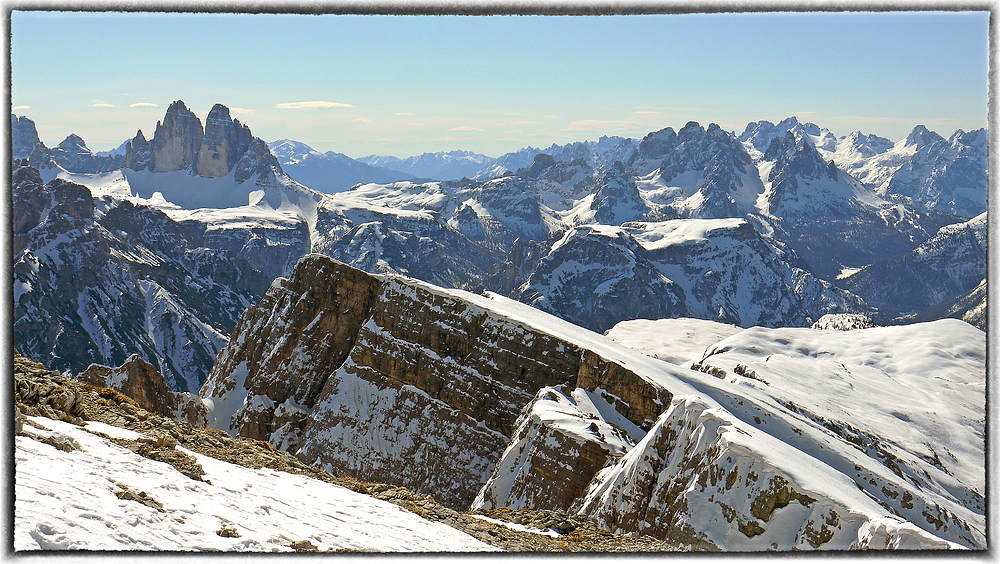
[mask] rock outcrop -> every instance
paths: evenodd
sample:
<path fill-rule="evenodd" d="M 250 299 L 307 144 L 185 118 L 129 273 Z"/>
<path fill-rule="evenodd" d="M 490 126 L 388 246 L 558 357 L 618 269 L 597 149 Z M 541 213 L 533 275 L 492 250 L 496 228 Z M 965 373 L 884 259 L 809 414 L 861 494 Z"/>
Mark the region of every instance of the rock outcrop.
<path fill-rule="evenodd" d="M 371 276 L 320 255 L 308 255 L 300 261 L 289 278 L 276 280 L 260 304 L 248 309 L 237 325 L 231 344 L 222 352 L 200 395 L 215 407 L 209 413 L 210 424 L 238 435 L 267 440 L 315 465 L 367 479 L 389 481 L 438 495 L 444 502 L 463 506 L 471 502 L 509 442 L 518 414 L 541 387 L 583 380 L 587 388 L 607 390 L 609 402 L 639 425 L 650 425 L 669 399 L 620 368 L 609 367 L 602 359 L 585 355 L 578 347 L 493 313 L 458 294 L 411 280 Z"/>
<path fill-rule="evenodd" d="M 32 120 L 24 116 L 16 116 L 11 113 L 11 126 L 12 156 L 15 158 L 23 158 L 28 156 L 36 145 L 40 143 L 35 124 Z"/>
<path fill-rule="evenodd" d="M 823 330 L 835 330 L 842 331 L 871 328 L 876 326 L 874 322 L 869 316 L 861 314 L 826 314 L 812 324 L 811 328 Z"/>
<path fill-rule="evenodd" d="M 259 305 L 247 309 L 200 394 L 209 406 L 209 424 L 237 435 L 265 440 L 314 466 L 366 480 L 386 481 L 435 494 L 445 505 L 559 510 L 591 515 L 611 531 L 648 533 L 697 549 L 934 548 L 982 546 L 982 502 L 974 472 L 967 472 L 976 441 L 963 442 L 962 477 L 950 477 L 911 443 L 874 442 L 839 417 L 821 416 L 785 394 L 791 383 L 772 388 L 751 369 L 703 360 L 693 371 L 653 359 L 558 319 L 494 294 L 478 295 L 393 276 L 371 276 L 319 255 L 307 255 L 286 279 L 277 279 Z M 972 363 L 958 363 L 952 377 L 965 377 Z M 811 336 L 830 338 L 831 334 L 800 328 Z M 705 355 L 728 350 L 717 345 Z"/>
<path fill-rule="evenodd" d="M 162 375 L 156 368 L 137 355 L 133 355 L 122 365 L 114 368 L 101 365 L 92 365 L 79 375 L 78 380 L 98 386 L 114 389 L 135 400 L 142 409 L 179 421 L 184 421 L 195 426 L 202 427 L 206 426 L 206 411 L 198 396 L 189 392 L 174 392 L 167 385 Z"/>
<path fill-rule="evenodd" d="M 146 139 L 141 130 L 138 130 L 134 138 L 127 143 L 123 167 L 135 170 L 146 170 L 152 168 L 152 163 L 153 155 L 150 143 Z"/>
<path fill-rule="evenodd" d="M 196 173 L 205 177 L 217 177 L 224 176 L 229 173 L 246 151 L 253 138 L 249 128 L 230 116 L 229 108 L 217 103 L 211 110 L 206 118 L 204 135 L 197 159 Z"/>
<path fill-rule="evenodd" d="M 157 122 L 151 145 L 152 158 L 151 163 L 151 170 L 161 172 L 187 169 L 195 164 L 200 151 L 204 135 L 201 121 L 182 101 L 177 100 L 169 106 L 162 122 Z"/>
<path fill-rule="evenodd" d="M 20 351 L 31 358 L 46 361 L 54 368 L 78 373 L 93 363 L 119 366 L 135 353 L 156 366 L 173 390 L 197 391 L 245 305 L 260 298 L 272 278 L 226 248 L 245 245 L 231 240 L 216 242 L 202 223 L 174 221 L 157 209 L 109 198 L 96 198 L 83 186 L 57 178 L 45 185 L 37 168 L 22 165 L 13 171 L 14 239 L 14 342 Z"/>

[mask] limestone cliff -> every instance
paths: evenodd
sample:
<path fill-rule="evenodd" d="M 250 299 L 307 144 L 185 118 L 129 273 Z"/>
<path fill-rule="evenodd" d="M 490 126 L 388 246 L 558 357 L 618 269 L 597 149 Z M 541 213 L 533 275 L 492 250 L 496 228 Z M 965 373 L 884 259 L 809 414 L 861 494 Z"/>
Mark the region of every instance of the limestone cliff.
<path fill-rule="evenodd" d="M 671 398 L 661 390 L 653 390 L 632 373 L 584 352 L 577 346 L 472 303 L 457 294 L 406 278 L 373 276 L 319 255 L 309 255 L 300 261 L 288 279 L 277 279 L 260 304 L 248 309 L 238 323 L 229 346 L 220 355 L 200 394 L 215 406 L 209 415 L 210 424 L 296 452 L 303 460 L 367 479 L 390 481 L 433 493 L 451 504 L 466 505 L 471 502 L 507 446 L 521 410 L 540 388 L 566 383 L 604 389 L 605 403 L 619 408 L 638 425 L 650 426 Z"/>
<path fill-rule="evenodd" d="M 196 160 L 203 141 L 204 134 L 201 122 L 198 118 L 181 100 L 172 103 L 168 108 L 162 122 L 157 122 L 153 139 L 151 143 L 152 155 L 151 170 L 158 172 L 170 171 L 186 169 L 194 164 Z"/>
<path fill-rule="evenodd" d="M 137 355 L 132 355 L 123 365 L 114 368 L 95 364 L 87 368 L 77 379 L 95 385 L 114 389 L 133 399 L 145 410 L 179 421 L 183 421 L 195 426 L 204 427 L 206 422 L 206 411 L 198 396 L 189 392 L 174 392 L 167 385 L 161 373 L 153 366 Z"/>
<path fill-rule="evenodd" d="M 219 177 L 228 174 L 246 151 L 253 138 L 249 128 L 230 116 L 229 108 L 217 103 L 211 110 L 206 118 L 204 135 L 198 155 L 196 173 L 205 177 Z"/>

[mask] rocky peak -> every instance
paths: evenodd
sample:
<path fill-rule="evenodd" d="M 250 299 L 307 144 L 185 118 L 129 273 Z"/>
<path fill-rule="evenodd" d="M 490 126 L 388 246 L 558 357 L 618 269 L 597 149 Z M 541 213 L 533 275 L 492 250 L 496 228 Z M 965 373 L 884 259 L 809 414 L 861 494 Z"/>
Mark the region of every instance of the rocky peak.
<path fill-rule="evenodd" d="M 83 153 L 88 155 L 92 155 L 92 151 L 86 146 L 86 144 L 82 138 L 75 134 L 71 134 L 58 144 L 56 148 L 65 151 L 70 151 L 78 153 Z"/>
<path fill-rule="evenodd" d="M 776 160 L 775 164 L 769 175 L 769 180 L 775 181 L 782 177 L 797 176 L 801 177 L 818 178 L 827 177 L 835 180 L 837 176 L 837 170 L 834 164 L 826 162 L 820 155 L 810 140 L 804 136 L 797 136 L 788 131 L 784 136 L 776 138 L 770 145 L 764 155 L 764 160 Z"/>
<path fill-rule="evenodd" d="M 32 166 L 36 167 L 40 170 L 50 168 L 55 168 L 58 166 L 54 158 L 51 150 L 46 147 L 43 142 L 37 142 L 31 150 L 28 159 Z"/>
<path fill-rule="evenodd" d="M 923 125 L 917 125 L 906 138 L 905 145 L 910 146 L 916 146 L 918 149 L 939 141 L 945 140 L 938 134 L 929 130 Z"/>
<path fill-rule="evenodd" d="M 242 157 L 253 139 L 250 128 L 230 116 L 230 110 L 222 104 L 215 104 L 206 118 L 204 134 L 197 159 L 196 174 L 207 177 L 217 177 L 227 175 Z"/>
<path fill-rule="evenodd" d="M 145 170 L 152 167 L 152 151 L 150 143 L 147 141 L 142 131 L 138 130 L 134 138 L 127 143 L 124 161 L 124 167 L 134 170 Z"/>
<path fill-rule="evenodd" d="M 650 210 L 640 196 L 636 183 L 626 170 L 621 161 L 617 161 L 601 171 L 597 179 L 598 189 L 594 196 L 592 208 L 595 212 L 594 219 L 601 224 L 612 225 L 619 225 L 625 222 L 638 220 Z"/>
<path fill-rule="evenodd" d="M 858 130 L 848 135 L 847 142 L 851 148 L 863 157 L 867 158 L 879 154 L 883 153 L 890 149 L 893 145 L 892 141 L 888 139 L 880 137 L 874 134 L 864 134 Z"/>
<path fill-rule="evenodd" d="M 185 105 L 183 101 L 177 100 L 169 106 L 162 122 L 157 123 L 151 144 L 152 154 L 152 170 L 159 172 L 187 169 L 195 164 L 201 147 L 204 134 L 201 122 L 197 116 Z"/>
<path fill-rule="evenodd" d="M 11 114 L 11 127 L 12 153 L 14 157 L 27 157 L 35 146 L 40 142 L 34 122 L 27 117 Z"/>
<path fill-rule="evenodd" d="M 94 385 L 113 389 L 135 400 L 139 406 L 150 412 L 204 428 L 206 421 L 205 407 L 196 395 L 189 392 L 178 393 L 171 390 L 167 385 L 163 376 L 154 366 L 143 359 L 137 354 L 133 354 L 120 366 L 114 368 L 93 363 L 79 376 L 79 380 Z"/>
<path fill-rule="evenodd" d="M 647 134 L 640 142 L 638 150 L 635 154 L 634 158 L 661 159 L 676 145 L 677 139 L 677 134 L 670 126 L 661 130 Z"/>
<path fill-rule="evenodd" d="M 551 155 L 544 153 L 539 153 L 534 156 L 532 165 L 518 170 L 516 175 L 528 178 L 537 178 L 542 172 L 556 163 L 555 159 Z"/>

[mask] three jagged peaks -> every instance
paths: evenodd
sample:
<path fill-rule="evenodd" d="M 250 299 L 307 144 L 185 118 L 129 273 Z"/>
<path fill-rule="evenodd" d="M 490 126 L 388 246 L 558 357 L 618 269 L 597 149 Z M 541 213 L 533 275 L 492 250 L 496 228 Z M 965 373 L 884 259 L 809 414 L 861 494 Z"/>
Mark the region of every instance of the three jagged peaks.
<path fill-rule="evenodd" d="M 156 172 L 188 170 L 197 175 L 209 178 L 225 176 L 238 169 L 242 172 L 240 182 L 249 177 L 264 155 L 258 153 L 267 151 L 266 143 L 254 138 L 249 128 L 231 116 L 229 108 L 222 104 L 215 104 L 210 111 L 203 126 L 201 120 L 180 100 L 176 100 L 168 107 L 162 121 L 157 122 L 152 139 L 148 142 L 140 129 L 126 147 L 125 167 L 135 170 L 150 170 Z M 244 166 L 237 166 L 246 156 L 247 160 Z M 250 148 L 254 154 L 248 155 Z"/>

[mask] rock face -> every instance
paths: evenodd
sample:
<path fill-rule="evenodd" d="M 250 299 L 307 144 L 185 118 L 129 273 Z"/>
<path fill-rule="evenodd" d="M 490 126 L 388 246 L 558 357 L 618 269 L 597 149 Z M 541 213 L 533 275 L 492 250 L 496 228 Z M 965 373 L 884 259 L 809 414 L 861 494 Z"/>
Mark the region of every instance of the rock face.
<path fill-rule="evenodd" d="M 904 440 L 872 442 L 870 420 L 848 421 L 795 395 L 810 385 L 801 379 L 770 388 L 752 371 L 715 359 L 730 349 L 715 346 L 694 372 L 633 352 L 603 337 L 494 294 L 484 296 L 434 287 L 410 279 L 371 276 L 319 255 L 307 255 L 288 278 L 276 280 L 260 304 L 246 311 L 200 394 L 210 407 L 209 424 L 239 435 L 262 439 L 328 471 L 387 481 L 430 492 L 449 505 L 567 510 L 594 516 L 609 530 L 646 532 L 697 548 L 783 549 L 921 547 L 982 546 L 983 506 L 975 466 L 975 430 L 964 433 L 956 463 L 940 460 L 956 477 L 922 457 L 921 447 Z M 975 372 L 975 359 L 949 367 L 949 381 Z M 939 335 L 938 328 L 918 328 L 916 335 Z M 963 418 L 976 412 L 971 403 L 955 414 Z M 855 395 L 865 411 L 872 394 Z M 830 333 L 801 329 L 829 340 Z M 872 346 L 882 346 L 888 339 L 876 337 Z M 880 369 L 894 371 L 889 360 Z M 923 342 L 904 336 L 902 342 Z"/>
<path fill-rule="evenodd" d="M 879 309 L 884 316 L 903 315 L 917 313 L 950 301 L 974 289 L 986 276 L 987 226 L 987 214 L 984 213 L 968 221 L 942 227 L 934 237 L 910 251 L 864 268 L 841 281 L 841 285 L 851 290 Z"/>
<path fill-rule="evenodd" d="M 106 197 L 95 199 L 85 187 L 57 178 L 45 186 L 37 169 L 22 165 L 13 172 L 14 238 L 14 340 L 19 350 L 30 358 L 44 360 L 56 369 L 78 373 L 94 362 L 117 367 L 137 353 L 160 370 L 171 389 L 197 391 L 243 308 L 263 294 L 271 278 L 221 246 L 213 246 L 205 225 L 195 222 L 178 223 L 156 209 Z"/>
<path fill-rule="evenodd" d="M 229 109 L 221 104 L 215 104 L 206 118 L 204 135 L 197 159 L 196 174 L 207 177 L 215 177 L 224 176 L 229 173 L 246 151 L 253 138 L 249 128 L 230 116 Z"/>
<path fill-rule="evenodd" d="M 201 122 L 194 113 L 189 110 L 183 102 L 179 100 L 172 103 L 168 108 L 162 122 L 157 122 L 153 138 L 151 142 L 151 151 L 152 155 L 151 170 L 158 172 L 171 171 L 186 169 L 194 165 L 199 155 L 204 135 Z"/>
<path fill-rule="evenodd" d="M 507 445 L 519 412 L 539 388 L 579 379 L 589 388 L 601 387 L 620 398 L 630 398 L 629 391 L 645 390 L 647 395 L 627 405 L 625 399 L 609 400 L 637 423 L 651 422 L 666 399 L 630 380 L 628 374 L 608 368 L 601 359 L 587 357 L 576 347 L 497 315 L 462 298 L 476 295 L 440 289 L 404 279 L 374 277 L 316 254 L 302 258 L 289 279 L 276 281 L 259 306 L 249 308 L 237 326 L 231 345 L 222 352 L 200 395 L 213 404 L 209 423 L 237 434 L 267 440 L 319 466 L 369 479 L 386 479 L 434 494 L 450 504 L 468 505 Z"/>
<path fill-rule="evenodd" d="M 511 441 L 498 462 L 490 479 L 479 492 L 472 506 L 483 509 L 500 507 L 568 510 L 584 493 L 589 483 L 600 470 L 626 453 L 645 434 L 643 430 L 623 417 L 617 419 L 618 426 L 609 424 L 603 417 L 615 412 L 601 395 L 578 388 L 569 392 L 564 386 L 542 388 L 521 413 Z"/>
<path fill-rule="evenodd" d="M 98 386 L 114 389 L 135 400 L 142 409 L 179 421 L 184 421 L 194 426 L 206 427 L 206 411 L 198 396 L 189 392 L 178 393 L 171 390 L 157 369 L 137 355 L 133 355 L 121 366 L 114 368 L 101 365 L 90 365 L 77 379 Z"/>
<path fill-rule="evenodd" d="M 126 145 L 126 149 L 123 166 L 133 170 L 144 170 L 152 168 L 152 162 L 153 156 L 151 144 L 145 138 L 145 137 L 140 129 L 131 141 Z"/>
<path fill-rule="evenodd" d="M 40 142 L 34 122 L 25 116 L 16 116 L 11 113 L 11 128 L 12 154 L 14 158 L 23 158 L 29 156 L 33 148 Z"/>
<path fill-rule="evenodd" d="M 233 344 L 223 352 L 200 394 L 215 405 L 209 422 L 236 434 L 267 440 L 331 471 L 346 472 L 367 479 L 386 479 L 431 493 L 452 504 L 469 504 L 506 442 L 517 414 L 536 388 L 554 383 L 572 371 L 572 359 L 548 359 L 531 351 L 555 346 L 534 340 L 460 301 L 396 279 L 380 279 L 314 254 L 301 260 L 289 279 L 276 281 L 259 306 L 249 308 L 235 330 Z M 494 340 L 504 352 L 476 345 Z"/>
<path fill-rule="evenodd" d="M 877 326 L 869 316 L 858 314 L 825 314 L 811 326 L 812 329 L 831 330 L 845 331 L 857 329 L 865 329 Z"/>
<path fill-rule="evenodd" d="M 775 218 L 781 229 L 786 232 L 789 245 L 796 250 L 813 272 L 824 277 L 832 277 L 844 267 L 870 264 L 905 252 L 927 239 L 947 219 L 940 216 L 921 214 L 882 199 L 856 179 L 844 173 L 831 161 L 825 161 L 809 139 L 788 133 L 774 139 L 762 157 L 770 165 L 766 180 L 764 213 Z M 870 243 L 875 240 L 879 241 L 878 246 Z"/>
<path fill-rule="evenodd" d="M 617 227 L 588 225 L 569 230 L 539 261 L 525 283 L 514 291 L 512 297 L 592 330 L 605 331 L 623 319 L 654 319 L 674 317 L 693 317 L 745 326 L 757 324 L 774 326 L 807 324 L 825 313 L 839 311 L 865 312 L 870 309 L 860 298 L 837 289 L 802 269 L 791 267 L 800 260 L 776 240 L 760 235 L 749 221 L 733 218 L 714 220 L 683 219 L 652 223 L 634 222 Z"/>

